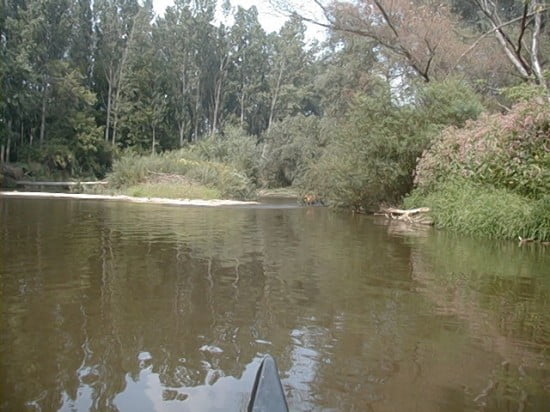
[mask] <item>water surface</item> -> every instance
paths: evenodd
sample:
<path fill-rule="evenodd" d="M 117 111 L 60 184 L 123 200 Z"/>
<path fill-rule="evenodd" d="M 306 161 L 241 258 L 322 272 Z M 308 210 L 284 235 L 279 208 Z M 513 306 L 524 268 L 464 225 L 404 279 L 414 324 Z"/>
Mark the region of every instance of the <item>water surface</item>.
<path fill-rule="evenodd" d="M 519 248 L 515 243 L 497 243 L 457 237 L 430 230 L 418 231 L 365 216 L 332 213 L 322 208 L 298 208 L 283 204 L 267 207 L 202 208 L 68 200 L 0 199 L 1 344 L 0 349 L 1 409 L 8 411 L 213 411 L 244 410 L 261 357 L 268 352 L 276 358 L 291 410 L 392 411 L 491 411 L 544 410 L 550 403 L 550 250 L 539 246 Z"/>

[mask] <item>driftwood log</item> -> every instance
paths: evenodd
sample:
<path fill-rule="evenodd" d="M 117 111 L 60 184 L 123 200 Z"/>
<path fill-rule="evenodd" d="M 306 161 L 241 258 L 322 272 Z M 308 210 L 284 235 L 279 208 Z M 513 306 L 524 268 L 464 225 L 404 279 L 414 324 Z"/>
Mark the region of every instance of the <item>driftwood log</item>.
<path fill-rule="evenodd" d="M 426 214 L 430 212 L 430 208 L 424 207 L 419 208 L 411 209 L 386 208 L 382 209 L 377 215 L 381 215 L 385 216 L 390 219 L 404 221 L 410 223 L 429 225 L 433 225 L 433 220 Z"/>

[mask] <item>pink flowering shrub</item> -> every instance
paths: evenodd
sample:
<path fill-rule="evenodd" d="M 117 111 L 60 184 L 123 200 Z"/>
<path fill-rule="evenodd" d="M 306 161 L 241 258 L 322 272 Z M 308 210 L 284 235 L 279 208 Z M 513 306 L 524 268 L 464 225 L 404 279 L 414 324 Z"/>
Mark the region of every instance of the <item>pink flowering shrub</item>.
<path fill-rule="evenodd" d="M 550 192 L 550 104 L 532 101 L 518 104 L 507 114 L 484 115 L 475 121 L 470 121 L 462 128 L 451 127 L 444 130 L 441 134 L 423 154 L 416 167 L 414 183 L 420 192 L 426 193 L 432 190 L 439 184 L 453 177 L 461 178 L 503 189 L 531 198 L 538 199 Z"/>

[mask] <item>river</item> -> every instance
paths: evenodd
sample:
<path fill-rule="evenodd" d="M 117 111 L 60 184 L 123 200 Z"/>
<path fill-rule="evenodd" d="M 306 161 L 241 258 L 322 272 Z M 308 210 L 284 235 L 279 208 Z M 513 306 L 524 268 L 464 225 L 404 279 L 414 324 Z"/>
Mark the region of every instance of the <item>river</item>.
<path fill-rule="evenodd" d="M 539 411 L 550 406 L 550 247 L 478 240 L 455 236 L 431 229 L 416 229 L 368 216 L 332 212 L 323 208 L 300 208 L 287 204 L 210 208 L 74 200 L 0 199 L 1 344 L 0 349 L 1 409 L 8 411 L 245 411 L 256 370 L 264 353 L 275 356 L 291 410 L 364 411 Z"/>

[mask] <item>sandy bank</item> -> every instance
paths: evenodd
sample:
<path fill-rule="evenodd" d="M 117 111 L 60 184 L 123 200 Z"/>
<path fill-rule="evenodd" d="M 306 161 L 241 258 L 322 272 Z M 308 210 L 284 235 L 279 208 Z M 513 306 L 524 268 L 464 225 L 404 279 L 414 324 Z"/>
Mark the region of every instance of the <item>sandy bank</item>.
<path fill-rule="evenodd" d="M 251 201 L 221 200 L 180 199 L 135 197 L 122 195 L 105 195 L 83 194 L 36 192 L 0 191 L 0 197 L 42 198 L 49 199 L 69 199 L 92 200 L 99 200 L 122 201 L 137 203 L 146 203 L 191 206 L 204 206 L 209 207 L 243 205 L 255 205 L 259 202 Z"/>

